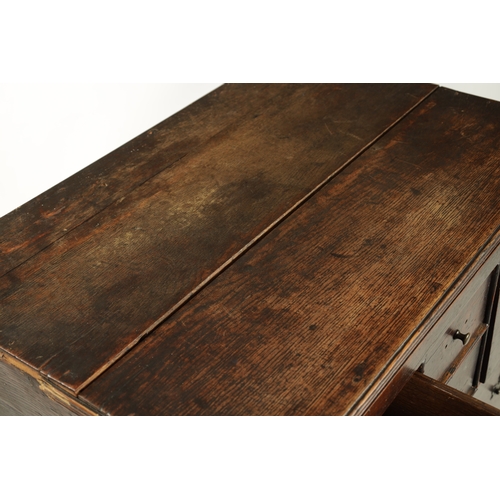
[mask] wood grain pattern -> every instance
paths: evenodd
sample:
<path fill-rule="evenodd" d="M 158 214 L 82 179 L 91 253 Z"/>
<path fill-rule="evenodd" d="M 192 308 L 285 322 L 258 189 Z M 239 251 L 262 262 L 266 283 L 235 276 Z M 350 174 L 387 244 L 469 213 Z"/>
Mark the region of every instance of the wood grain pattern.
<path fill-rule="evenodd" d="M 500 410 L 486 404 L 444 384 L 424 375 L 420 373 L 416 372 L 398 396 L 387 410 L 385 416 L 500 416 Z"/>
<path fill-rule="evenodd" d="M 493 248 L 500 242 L 500 104 L 439 88 L 435 93 L 285 221 L 141 343 L 79 395 L 107 414 L 349 414 L 365 395 L 384 382 L 380 376 L 406 345 L 417 344 L 416 333 L 488 243 Z"/>
<path fill-rule="evenodd" d="M 282 92 L 286 92 L 288 85 L 251 85 L 245 86 L 234 84 L 221 87 L 84 169 L 0 219 L 0 277 L 19 265 L 85 221 L 194 150 L 210 138 Z M 242 90 L 245 94 L 245 100 L 241 99 Z"/>
<path fill-rule="evenodd" d="M 284 213 L 359 152 L 435 88 L 428 85 L 288 85 L 277 87 L 273 100 L 256 102 L 242 90 L 226 101 L 253 111 L 244 119 L 234 121 L 201 145 L 199 135 L 209 135 L 205 129 L 192 140 L 197 149 L 181 159 L 175 153 L 173 163 L 164 157 L 164 144 L 149 143 L 147 134 L 139 141 L 147 141 L 125 163 L 142 165 L 159 162 L 156 175 L 137 187 L 135 182 L 127 181 L 125 189 L 136 188 L 96 214 L 45 250 L 8 273 L 0 281 L 1 318 L 0 347 L 73 391 L 77 391 L 150 331 L 201 284 Z M 208 120 L 213 112 L 221 113 L 220 106 L 213 111 L 204 105 L 188 114 L 190 121 Z M 113 165 L 125 159 L 120 151 L 108 159 Z M 82 189 L 78 195 L 99 199 L 95 192 Z M 210 135 L 223 126 L 220 122 Z"/>

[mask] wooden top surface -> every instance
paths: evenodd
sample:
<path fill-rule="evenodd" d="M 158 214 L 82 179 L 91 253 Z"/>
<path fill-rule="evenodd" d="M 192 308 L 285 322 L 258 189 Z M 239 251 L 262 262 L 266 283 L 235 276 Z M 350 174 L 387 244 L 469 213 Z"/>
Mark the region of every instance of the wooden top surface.
<path fill-rule="evenodd" d="M 45 217 L 46 194 L 0 220 L 4 275 L 0 280 L 1 321 L 0 347 L 105 414 L 354 414 L 377 386 L 389 380 L 389 367 L 425 335 L 430 316 L 447 306 L 461 279 L 497 242 L 500 212 L 500 104 L 428 85 L 273 85 L 269 86 L 225 86 L 174 117 L 100 161 L 108 169 L 97 182 L 99 161 L 89 168 L 89 182 L 81 171 L 79 179 L 65 182 L 74 189 L 74 208 L 58 211 L 59 195 L 66 203 L 64 184 L 53 189 L 49 217 Z M 105 196 L 95 186 L 109 177 L 118 185 Z M 25 244 L 16 239 L 16 227 L 30 232 Z"/>
<path fill-rule="evenodd" d="M 449 304 L 450 294 L 467 275 L 471 262 L 478 262 L 498 243 L 500 220 L 500 104 L 440 88 L 224 272 L 79 395 L 106 413 L 227 414 L 352 414 L 376 387 L 387 382 L 390 365 L 421 340 L 431 316 Z"/>
<path fill-rule="evenodd" d="M 226 85 L 1 220 L 0 225 L 3 276 L 0 280 L 1 322 L 0 348 L 76 394 L 186 301 L 203 284 L 227 265 L 248 245 L 365 148 L 435 89 L 429 85 L 321 85 Z"/>

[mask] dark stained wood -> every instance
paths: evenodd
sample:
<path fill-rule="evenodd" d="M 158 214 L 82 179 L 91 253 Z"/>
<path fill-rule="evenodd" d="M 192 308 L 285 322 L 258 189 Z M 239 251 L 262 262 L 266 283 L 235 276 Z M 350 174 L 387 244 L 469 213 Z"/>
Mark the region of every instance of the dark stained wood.
<path fill-rule="evenodd" d="M 488 405 L 461 392 L 418 372 L 416 372 L 384 414 L 388 416 L 500 416 L 500 410 Z"/>
<path fill-rule="evenodd" d="M 161 133 L 141 136 L 134 145 L 106 157 L 114 178 L 120 179 L 123 172 L 135 172 L 152 163 L 146 181 L 127 178 L 123 185 L 127 196 L 99 197 L 94 183 L 79 190 L 73 181 L 67 183 L 91 204 L 98 200 L 98 208 L 77 219 L 79 225 L 65 236 L 4 276 L 0 283 L 1 318 L 0 329 L 0 347 L 53 380 L 77 393 L 190 297 L 198 289 L 287 213 L 423 99 L 435 87 L 426 85 L 287 85 L 263 91 L 264 98 L 253 87 L 227 91 L 232 94 L 212 110 L 205 100 L 177 122 L 167 122 Z M 245 111 L 197 131 L 185 145 L 182 138 L 190 124 L 211 119 L 213 113 L 220 114 L 240 105 Z M 21 218 L 12 227 L 27 222 Z"/>
<path fill-rule="evenodd" d="M 408 370 L 406 366 L 403 366 L 391 379 L 390 383 L 381 388 L 377 396 L 370 401 L 370 404 L 364 410 L 362 414 L 365 416 L 382 416 L 393 401 L 408 382 L 415 372 Z"/>
<path fill-rule="evenodd" d="M 106 372 L 81 392 L 80 397 L 107 414 L 346 414 L 365 412 L 380 390 L 387 385 L 436 322 L 500 242 L 500 104 L 439 88 L 436 92 L 280 225 Z"/>
<path fill-rule="evenodd" d="M 79 225 L 131 191 L 196 149 L 208 139 L 262 106 L 283 92 L 288 92 L 290 85 L 243 85 L 234 84 L 221 87 L 159 124 L 32 200 L 0 219 L 0 276 L 19 265 Z M 240 99 L 243 91 L 246 99 Z"/>

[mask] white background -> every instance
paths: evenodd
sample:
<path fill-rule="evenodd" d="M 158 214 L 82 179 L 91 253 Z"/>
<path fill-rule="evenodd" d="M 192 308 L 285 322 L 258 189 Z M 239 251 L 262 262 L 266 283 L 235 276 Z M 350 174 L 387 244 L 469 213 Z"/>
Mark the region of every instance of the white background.
<path fill-rule="evenodd" d="M 221 83 L 205 84 L 0 84 L 0 217 L 63 180 L 218 87 Z M 448 87 L 500 101 L 500 84 L 441 84 Z"/>

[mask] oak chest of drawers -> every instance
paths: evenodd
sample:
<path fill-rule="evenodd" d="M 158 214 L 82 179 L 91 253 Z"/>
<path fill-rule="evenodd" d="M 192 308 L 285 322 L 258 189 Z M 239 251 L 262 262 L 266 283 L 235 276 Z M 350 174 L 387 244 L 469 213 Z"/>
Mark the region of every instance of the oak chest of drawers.
<path fill-rule="evenodd" d="M 225 85 L 0 220 L 0 410 L 3 414 L 318 415 L 466 413 L 495 415 L 500 407 L 500 328 L 498 316 L 498 267 L 500 260 L 500 103 L 425 84 Z"/>

